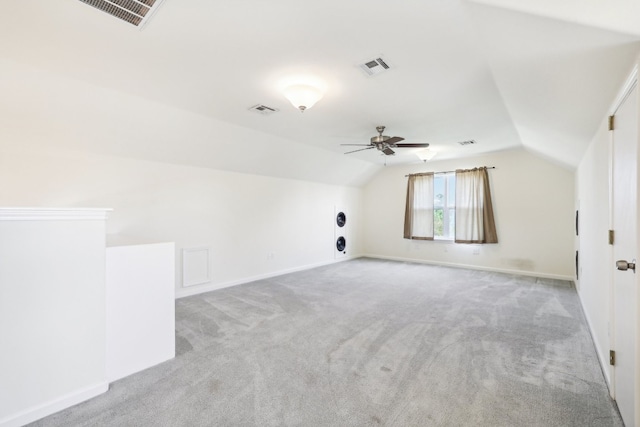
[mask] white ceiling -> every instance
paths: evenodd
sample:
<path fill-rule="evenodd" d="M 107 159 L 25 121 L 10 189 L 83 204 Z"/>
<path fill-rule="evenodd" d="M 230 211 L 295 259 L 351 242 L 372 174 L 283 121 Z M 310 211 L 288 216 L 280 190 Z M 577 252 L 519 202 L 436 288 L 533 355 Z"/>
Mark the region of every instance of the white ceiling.
<path fill-rule="evenodd" d="M 407 142 L 429 142 L 439 159 L 452 158 L 521 146 L 574 168 L 640 51 L 640 11 L 637 0 L 588 1 L 516 0 L 398 0 L 302 1 L 297 0 L 216 2 L 201 0 L 166 0 L 142 31 L 75 0 L 4 0 L 0 5 L 0 60 L 4 60 L 4 89 L 14 95 L 0 100 L 4 122 L 23 123 L 36 118 L 74 127 L 73 135 L 90 135 L 106 145 L 128 130 L 139 138 L 162 142 L 162 147 L 137 142 L 101 149 L 110 153 L 224 169 L 222 162 L 239 164 L 228 169 L 242 170 L 243 155 L 262 165 L 256 173 L 286 176 L 274 169 L 308 169 L 298 156 L 326 157 L 342 168 L 371 173 L 371 165 L 416 162 L 413 149 L 397 149 L 398 155 L 386 158 L 374 150 L 351 154 L 349 160 L 337 160 L 349 148 L 340 143 L 367 143 L 378 125 L 387 125 L 387 135 L 405 137 Z M 299 74 L 313 74 L 329 85 L 325 97 L 304 114 L 296 111 L 281 94 L 277 85 L 283 78 Z M 357 64 L 381 54 L 392 66 L 390 72 L 367 78 Z M 258 102 L 281 110 L 266 117 L 247 110 Z M 94 133 L 97 127 L 112 132 L 105 142 Z M 118 111 L 117 97 L 127 97 L 128 108 Z M 110 129 L 115 118 L 127 116 L 120 129 Z M 474 138 L 476 146 L 462 147 L 456 142 Z M 164 108 L 163 113 L 154 121 L 149 111 Z M 13 129 L 13 139 L 26 125 Z"/>
<path fill-rule="evenodd" d="M 609 30 L 615 32 L 631 34 L 640 36 L 640 2 L 636 0 L 561 0 L 470 0 L 476 3 L 499 7 L 555 19 Z"/>

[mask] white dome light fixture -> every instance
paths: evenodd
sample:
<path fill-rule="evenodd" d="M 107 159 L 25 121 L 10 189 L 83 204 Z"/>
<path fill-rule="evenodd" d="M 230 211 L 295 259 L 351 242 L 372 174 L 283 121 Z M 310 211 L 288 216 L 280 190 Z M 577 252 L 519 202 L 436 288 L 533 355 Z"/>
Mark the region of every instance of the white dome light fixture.
<path fill-rule="evenodd" d="M 434 151 L 428 149 L 424 149 L 417 152 L 416 153 L 417 157 L 424 162 L 428 162 L 427 161 L 432 159 L 437 153 Z"/>
<path fill-rule="evenodd" d="M 324 94 L 321 90 L 316 87 L 306 84 L 296 84 L 284 88 L 283 93 L 286 98 L 292 103 L 292 105 L 302 112 L 310 108 L 321 99 Z"/>

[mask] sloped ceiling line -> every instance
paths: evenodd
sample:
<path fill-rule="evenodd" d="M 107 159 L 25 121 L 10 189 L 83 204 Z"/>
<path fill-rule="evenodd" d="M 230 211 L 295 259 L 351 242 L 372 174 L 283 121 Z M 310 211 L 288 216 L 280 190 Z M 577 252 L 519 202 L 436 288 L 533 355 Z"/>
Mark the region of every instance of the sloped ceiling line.
<path fill-rule="evenodd" d="M 123 155 L 142 156 L 149 146 L 148 157 L 157 156 L 160 151 L 179 154 L 180 163 L 202 166 L 208 158 L 219 168 L 221 152 L 229 169 L 239 167 L 235 147 L 242 146 L 260 173 L 281 176 L 285 168 L 308 180 L 304 171 L 320 159 L 366 175 L 369 168 L 420 161 L 412 149 L 403 149 L 387 159 L 370 150 L 345 156 L 340 143 L 367 143 L 377 125 L 386 125 L 391 133 L 404 137 L 407 143 L 429 143 L 441 160 L 524 146 L 572 167 L 578 163 L 594 129 L 640 51 L 640 36 L 626 34 L 623 20 L 618 33 L 523 12 L 524 7 L 507 9 L 506 0 L 397 1 L 392 4 L 379 0 L 327 0 L 321 3 L 301 3 L 295 0 L 282 0 L 275 4 L 263 2 L 185 2 L 167 0 L 142 32 L 74 1 L 6 0 L 0 5 L 0 59 L 34 68 L 71 82 L 67 96 L 48 98 L 39 88 L 37 72 L 19 76 L 19 67 L 4 70 L 15 97 L 0 100 L 7 122 L 27 123 L 34 114 L 64 130 L 66 140 L 95 134 L 95 128 L 108 128 L 118 108 L 114 92 L 143 99 L 155 105 L 170 106 L 171 114 L 161 119 L 128 120 L 121 124 L 116 135 L 134 135 L 141 141 L 117 147 Z M 304 114 L 291 107 L 277 87 L 279 79 L 299 73 L 315 74 L 327 81 L 328 89 L 322 100 Z M 358 67 L 359 60 L 380 54 L 392 61 L 393 69 L 369 79 Z M 195 126 L 182 138 L 167 138 L 193 119 L 190 114 L 208 118 L 207 126 Z M 61 115 L 74 101 L 78 111 L 86 111 L 102 121 L 80 121 L 72 115 Z M 266 117 L 247 110 L 258 101 L 281 111 Z M 314 179 L 333 181 L 331 168 L 313 171 Z M 266 140 L 292 147 L 287 155 L 270 147 Z M 468 139 L 479 141 L 475 146 L 461 148 L 456 142 Z M 163 146 L 153 146 L 159 129 L 164 129 Z M 400 21 L 403 31 L 380 31 Z M 185 139 L 194 142 L 188 151 L 181 150 Z M 84 96 L 85 82 L 97 88 Z"/>

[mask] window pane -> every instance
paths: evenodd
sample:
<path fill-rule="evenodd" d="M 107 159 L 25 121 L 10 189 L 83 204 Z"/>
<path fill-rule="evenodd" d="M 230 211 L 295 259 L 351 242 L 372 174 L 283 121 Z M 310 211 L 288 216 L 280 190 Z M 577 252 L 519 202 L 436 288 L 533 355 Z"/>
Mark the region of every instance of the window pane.
<path fill-rule="evenodd" d="M 443 175 L 434 175 L 434 207 L 444 207 L 445 199 L 445 181 Z"/>
<path fill-rule="evenodd" d="M 449 173 L 447 177 L 447 190 L 448 194 L 447 195 L 448 200 L 447 206 L 451 207 L 455 206 L 455 173 Z"/>
<path fill-rule="evenodd" d="M 448 236 L 446 237 L 450 237 L 452 239 L 456 238 L 455 237 L 455 208 L 450 208 L 449 211 L 449 224 Z"/>
<path fill-rule="evenodd" d="M 434 218 L 434 237 L 446 239 L 453 239 L 455 234 L 455 173 L 441 173 L 434 175 L 433 184 L 434 182 L 434 210 L 433 214 Z"/>
<path fill-rule="evenodd" d="M 443 236 L 444 228 L 444 210 L 441 208 L 434 208 L 434 236 L 438 236 L 441 237 Z"/>

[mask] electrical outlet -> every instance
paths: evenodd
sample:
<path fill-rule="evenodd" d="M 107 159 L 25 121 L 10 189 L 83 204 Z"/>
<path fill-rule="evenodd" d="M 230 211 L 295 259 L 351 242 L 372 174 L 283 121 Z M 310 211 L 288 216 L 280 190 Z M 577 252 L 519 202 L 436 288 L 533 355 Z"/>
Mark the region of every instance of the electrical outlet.
<path fill-rule="evenodd" d="M 472 253 L 474 254 L 472 255 L 479 255 L 480 251 L 480 249 L 476 247 L 477 248 L 474 248 Z"/>
<path fill-rule="evenodd" d="M 269 252 L 268 254 L 267 252 L 267 260 L 273 260 L 275 258 L 275 254 L 273 252 Z"/>

